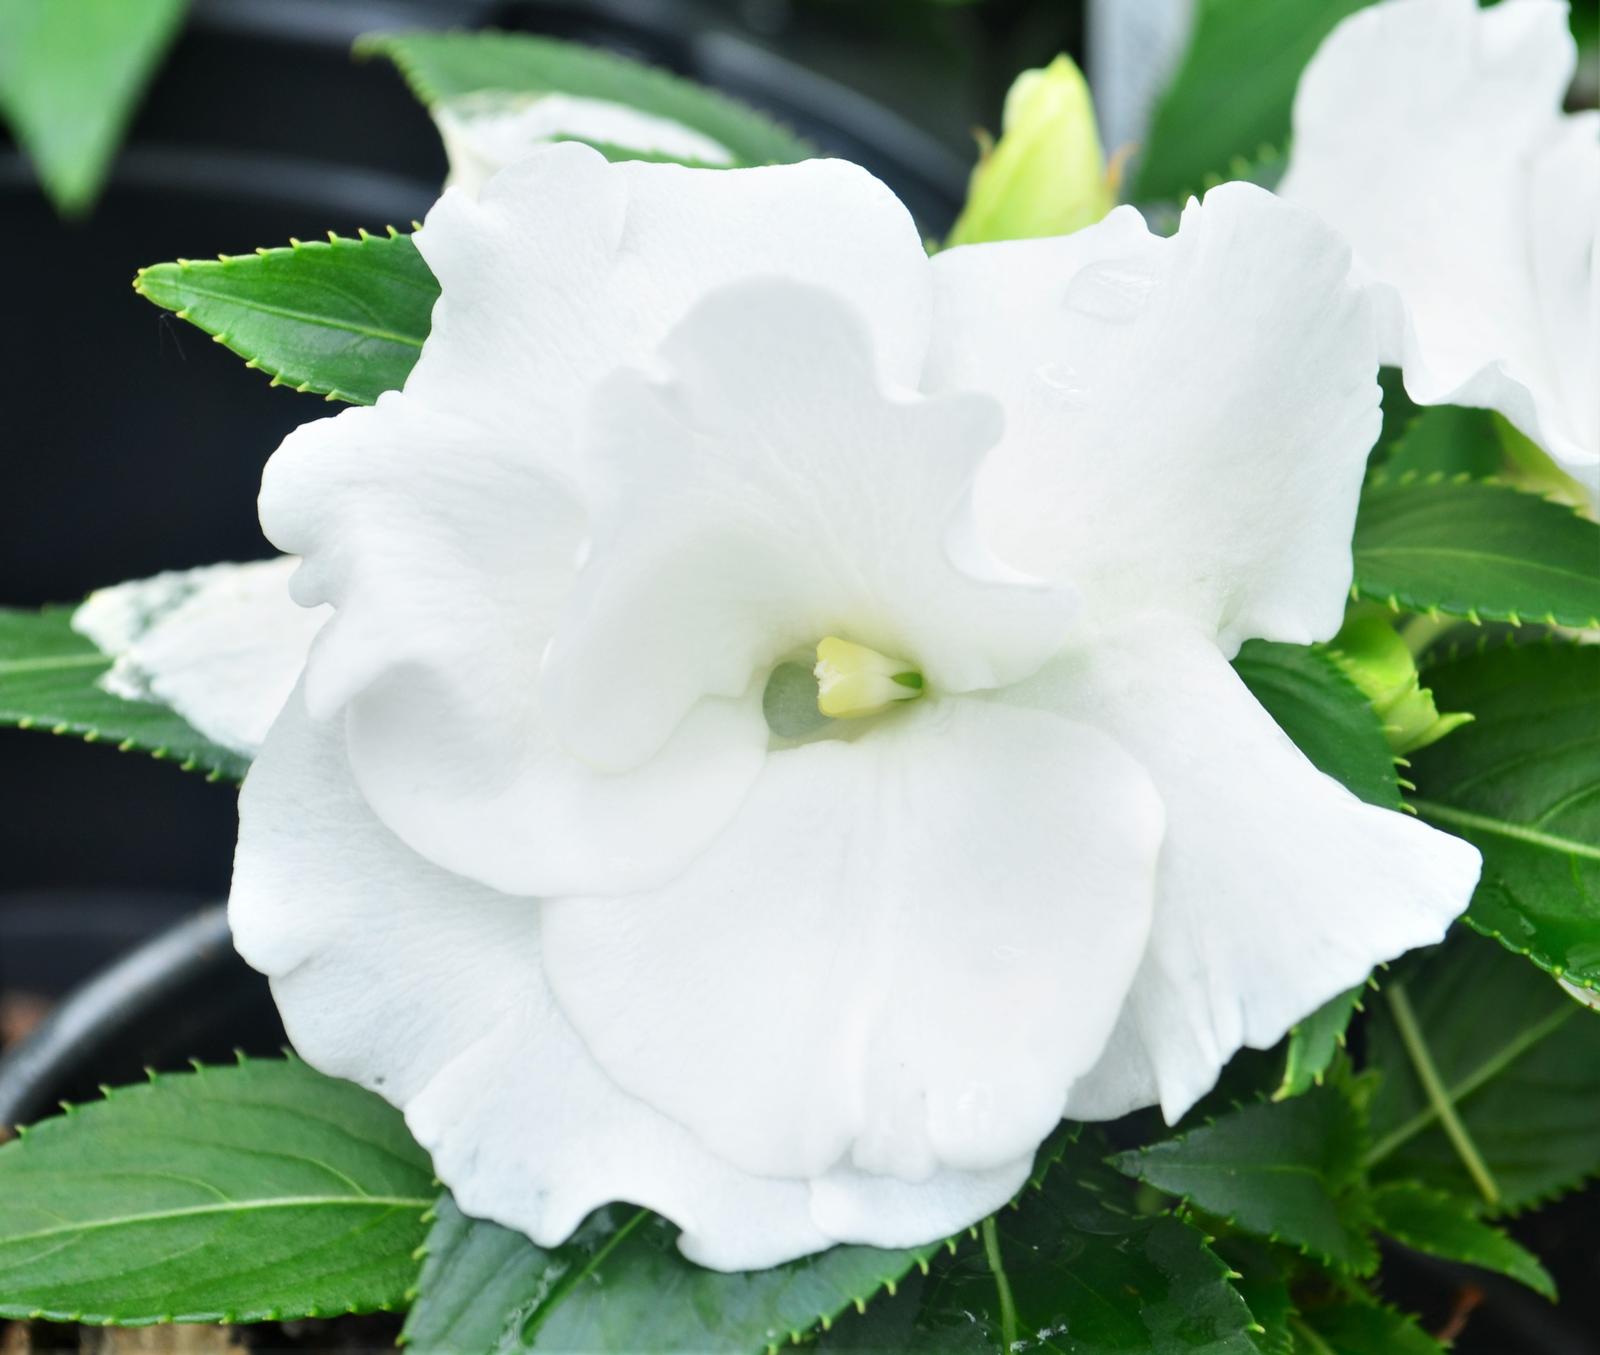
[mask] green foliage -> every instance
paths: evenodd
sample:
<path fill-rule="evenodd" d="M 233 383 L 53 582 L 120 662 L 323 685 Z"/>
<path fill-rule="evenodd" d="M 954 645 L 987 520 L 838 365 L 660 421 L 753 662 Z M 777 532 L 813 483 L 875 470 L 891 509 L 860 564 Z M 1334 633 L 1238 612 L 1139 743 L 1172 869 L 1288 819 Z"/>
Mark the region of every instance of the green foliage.
<path fill-rule="evenodd" d="M 200 328 L 273 378 L 272 382 L 354 403 L 372 404 L 382 392 L 402 386 L 428 334 L 439 286 L 409 237 L 391 229 L 385 236 L 363 232 L 357 240 L 338 237 L 209 261 L 179 260 L 142 269 L 133 283 L 141 295 Z"/>
<path fill-rule="evenodd" d="M 1295 1309 L 1289 1286 L 1289 1272 L 1295 1261 L 1268 1244 L 1235 1232 L 1212 1243 L 1212 1249 L 1234 1272 L 1234 1286 L 1245 1301 L 1259 1329 L 1253 1334 L 1258 1355 L 1295 1355 L 1294 1339 L 1291 1327 Z"/>
<path fill-rule="evenodd" d="M 1554 1282 L 1535 1256 L 1495 1227 L 1474 1216 L 1467 1203 L 1449 1193 L 1413 1183 L 1394 1183 L 1375 1190 L 1371 1196 L 1376 1224 L 1388 1236 L 1416 1250 L 1508 1275 L 1554 1301 L 1556 1297 Z"/>
<path fill-rule="evenodd" d="M 1233 665 L 1253 694 L 1313 764 L 1370 803 L 1397 810 L 1402 803 L 1392 755 L 1381 722 L 1364 696 L 1326 653 L 1312 648 L 1252 640 L 1243 645 Z"/>
<path fill-rule="evenodd" d="M 1177 73 L 1156 108 L 1134 188 L 1134 200 L 1178 198 L 1199 190 L 1209 175 L 1227 175 L 1232 161 L 1254 159 L 1264 147 L 1283 146 L 1289 135 L 1291 105 L 1300 74 L 1322 40 L 1343 17 L 1367 4 L 1369 0 L 1216 0 L 1196 0 L 1190 41 Z"/>
<path fill-rule="evenodd" d="M 1424 409 L 1408 421 L 1382 468 L 1389 479 L 1407 476 L 1419 478 L 1433 476 L 1483 478 L 1493 476 L 1503 468 L 1504 454 L 1494 415 L 1490 411 L 1454 406 L 1437 406 Z"/>
<path fill-rule="evenodd" d="M 1119 1155 L 1114 1161 L 1119 1170 L 1175 1195 L 1252 1233 L 1298 1247 L 1329 1264 L 1357 1273 L 1371 1272 L 1379 1259 L 1367 1232 L 1370 1219 L 1362 1175 L 1362 1157 L 1366 1134 L 1361 1098 L 1346 1080 L 1331 1081 L 1301 1096 L 1280 1102 L 1246 1105 L 1186 1134 Z"/>
<path fill-rule="evenodd" d="M 1442 701 L 1475 712 L 1475 722 L 1443 742 L 1416 755 L 1411 773 L 1417 787 L 1416 809 L 1439 826 L 1473 841 L 1484 854 L 1484 872 L 1467 917 L 1470 924 L 1557 975 L 1583 987 L 1600 990 L 1600 647 L 1547 642 L 1522 646 L 1487 647 L 1455 656 L 1428 669 L 1427 680 Z"/>
<path fill-rule="evenodd" d="M 1414 476 L 1389 477 L 1379 473 L 1363 495 L 1354 537 L 1355 589 L 1360 596 L 1406 610 L 1478 620 L 1539 621 L 1572 626 L 1600 626 L 1600 525 L 1582 518 L 1565 506 L 1497 484 Z"/>
<path fill-rule="evenodd" d="M 1351 1299 L 1311 1309 L 1293 1321 L 1298 1338 L 1296 1350 L 1304 1355 L 1444 1355 L 1444 1349 L 1411 1318 L 1384 1305 L 1357 1299 Z"/>
<path fill-rule="evenodd" d="M 93 206 L 132 112 L 153 71 L 180 28 L 188 0 L 6 0 L 0 7 L 0 111 L 33 163 L 43 187 L 63 215 L 78 216 Z"/>
<path fill-rule="evenodd" d="M 1333 998 L 1291 1029 L 1288 1039 L 1283 1079 L 1272 1099 L 1279 1101 L 1306 1093 L 1314 1085 L 1321 1085 L 1324 1076 L 1343 1047 L 1345 1033 L 1355 1012 L 1359 1009 L 1367 986 L 1363 984 Z"/>
<path fill-rule="evenodd" d="M 97 685 L 113 661 L 70 626 L 74 608 L 50 607 L 36 611 L 0 609 L 0 725 L 39 730 L 113 744 L 124 751 L 136 749 L 206 774 L 209 779 L 241 779 L 249 763 L 243 757 L 208 740 L 169 708 L 158 703 L 123 699 Z"/>
<path fill-rule="evenodd" d="M 1403 986 L 1424 1046 L 1464 1132 L 1493 1182 L 1497 1210 L 1515 1212 L 1571 1189 L 1600 1172 L 1600 1020 L 1563 993 L 1547 976 L 1484 939 L 1464 931 L 1406 974 Z M 1382 1072 L 1371 1106 L 1372 1145 L 1366 1161 L 1375 1179 L 1420 1182 L 1471 1200 L 1482 1191 L 1442 1124 L 1392 1009 L 1393 981 L 1385 986 L 1386 1000 L 1373 1003 L 1366 1029 L 1367 1067 Z"/>
<path fill-rule="evenodd" d="M 411 1141 L 400 1115 L 375 1096 L 291 1060 L 250 1062 L 157 1078 L 37 1125 L 0 1151 L 0 1316 L 140 1326 L 165 1321 L 248 1321 L 387 1309 L 402 1304 L 416 1277 L 415 1250 L 425 1235 L 424 1215 L 437 1198 L 428 1159 Z"/>
<path fill-rule="evenodd" d="M 695 1266 L 677 1251 L 675 1226 L 645 1210 L 616 1205 L 596 1212 L 564 1246 L 542 1249 L 518 1233 L 464 1217 L 447 1199 L 431 1232 L 417 1297 L 404 1333 L 409 1348 L 422 1352 L 451 1353 L 537 1351 L 633 1352 L 647 1339 L 649 1350 L 662 1353 L 756 1352 L 788 1342 L 895 1282 L 944 1247 L 942 1242 L 903 1252 L 846 1246 L 768 1270 L 728 1275 Z"/>
<path fill-rule="evenodd" d="M 458 97 L 488 91 L 524 94 L 566 94 L 617 103 L 692 128 L 729 149 L 735 164 L 748 166 L 799 161 L 816 155 L 815 148 L 750 107 L 665 72 L 609 53 L 571 43 L 531 35 L 489 32 L 374 34 L 358 41 L 357 56 L 385 56 L 397 66 L 418 98 L 429 106 Z M 602 145 L 601 149 L 627 158 L 631 153 Z"/>
<path fill-rule="evenodd" d="M 846 1320 L 821 1344 L 829 1351 L 917 1352 L 921 1355 L 983 1355 L 1005 1349 L 1061 1355 L 1255 1355 L 1252 1313 L 1230 1281 L 1229 1267 L 1210 1250 L 1203 1233 L 1169 1214 L 1140 1214 L 1135 1207 L 1136 1187 L 1102 1165 L 1100 1140 L 1092 1137 L 1069 1149 L 1065 1158 L 984 1229 L 984 1246 L 965 1245 L 955 1256 L 937 1261 L 925 1283 L 909 1285 L 904 1301 L 874 1303 L 863 1318 Z"/>

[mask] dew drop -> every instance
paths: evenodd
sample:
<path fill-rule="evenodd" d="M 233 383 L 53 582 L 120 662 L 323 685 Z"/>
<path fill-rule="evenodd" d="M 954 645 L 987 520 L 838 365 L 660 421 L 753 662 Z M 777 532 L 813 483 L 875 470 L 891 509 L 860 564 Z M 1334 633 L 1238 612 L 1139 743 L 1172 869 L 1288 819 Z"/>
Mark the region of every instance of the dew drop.
<path fill-rule="evenodd" d="M 1114 261 L 1090 265 L 1079 272 L 1068 286 L 1065 303 L 1068 308 L 1089 316 L 1115 323 L 1130 323 L 1138 316 L 1155 285 L 1155 277 Z"/>

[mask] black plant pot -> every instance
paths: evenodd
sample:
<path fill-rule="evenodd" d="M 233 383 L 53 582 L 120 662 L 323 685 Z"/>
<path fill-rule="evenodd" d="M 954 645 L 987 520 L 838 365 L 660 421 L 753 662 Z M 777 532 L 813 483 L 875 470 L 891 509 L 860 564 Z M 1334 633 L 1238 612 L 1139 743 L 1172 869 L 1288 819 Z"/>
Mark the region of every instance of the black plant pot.
<path fill-rule="evenodd" d="M 55 1112 L 62 1101 L 79 1102 L 97 1097 L 101 1086 L 138 1081 L 146 1068 L 181 1069 L 191 1057 L 211 1063 L 231 1059 L 236 1052 L 268 1057 L 281 1051 L 285 1037 L 265 982 L 232 952 L 223 908 L 213 907 L 182 920 L 82 986 L 28 1039 L 0 1059 L 0 1125 L 25 1124 Z M 1515 1224 L 1523 1241 L 1538 1251 L 1557 1277 L 1567 1301 L 1559 1310 L 1509 1282 L 1396 1249 L 1385 1258 L 1385 1298 L 1407 1311 L 1421 1312 L 1433 1327 L 1445 1322 L 1465 1285 L 1478 1286 L 1487 1296 L 1454 1349 L 1456 1355 L 1595 1355 L 1594 1327 L 1579 1315 L 1593 1308 L 1595 1237 L 1600 1228 L 1600 1193 L 1592 1190 Z"/>
<path fill-rule="evenodd" d="M 0 510 L 0 607 L 71 601 L 95 587 L 168 569 L 268 555 L 255 518 L 261 465 L 290 429 L 329 407 L 268 383 L 202 334 L 138 298 L 128 285 L 140 265 L 413 221 L 429 208 L 446 167 L 432 124 L 387 63 L 351 61 L 353 37 L 377 29 L 493 25 L 578 39 L 658 63 L 747 99 L 789 123 L 827 152 L 860 159 L 899 190 L 930 232 L 944 229 L 960 201 L 963 166 L 905 120 L 718 27 L 690 0 L 201 0 L 146 98 L 101 204 L 86 222 L 58 222 L 19 154 L 0 143 L 0 236 L 8 255 L 8 324 L 0 327 L 0 390 L 8 420 Z M 127 944 L 226 888 L 235 826 L 231 794 L 149 760 L 26 733 L 0 732 L 0 986 L 25 978 L 34 991 L 62 992 Z"/>

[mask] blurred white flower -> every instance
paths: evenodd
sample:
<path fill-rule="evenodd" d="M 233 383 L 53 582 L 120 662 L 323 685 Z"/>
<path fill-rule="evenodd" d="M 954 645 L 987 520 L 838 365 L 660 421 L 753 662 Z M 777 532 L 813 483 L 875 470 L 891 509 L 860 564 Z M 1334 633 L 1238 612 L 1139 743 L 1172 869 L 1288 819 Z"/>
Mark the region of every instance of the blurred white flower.
<path fill-rule="evenodd" d="M 432 110 L 450 164 L 446 187 L 458 187 L 475 197 L 493 174 L 543 144 L 554 141 L 575 140 L 622 148 L 632 152 L 723 167 L 732 162 L 732 153 L 718 141 L 676 121 L 603 99 L 555 93 L 533 95 L 486 91 L 443 101 Z"/>
<path fill-rule="evenodd" d="M 1295 105 L 1292 157 L 1280 194 L 1319 213 L 1353 242 L 1359 276 L 1375 284 L 1384 360 L 1402 367 L 1407 392 L 1421 404 L 1455 404 L 1496 409 L 1594 495 L 1600 494 L 1600 113 L 1562 114 L 1577 57 L 1563 0 L 1511 0 L 1481 11 L 1475 0 L 1392 0 L 1355 13 L 1330 34 L 1302 77 Z"/>
<path fill-rule="evenodd" d="M 1161 240 L 1128 208 L 1071 237 L 959 248 L 929 260 L 904 208 L 866 172 L 838 161 L 721 172 L 621 163 L 571 144 L 541 151 L 492 179 L 479 200 L 447 192 L 417 239 L 442 288 L 431 336 L 403 391 L 294 432 L 268 466 L 261 511 L 272 540 L 304 557 L 295 596 L 335 610 L 244 788 L 232 917 L 240 952 L 269 976 L 292 1039 L 311 1064 L 374 1088 L 398 1105 L 462 1206 L 552 1245 L 613 1198 L 649 1205 L 682 1225 L 684 1251 L 716 1268 L 760 1267 L 840 1242 L 919 1244 L 970 1224 L 1013 1194 L 1054 1122 L 1160 1102 L 1172 1118 L 1194 1103 L 1241 1044 L 1261 1046 L 1385 958 L 1439 938 L 1476 880 L 1476 851 L 1411 819 L 1365 805 L 1307 763 L 1227 663 L 1244 638 L 1327 639 L 1343 616 L 1357 488 L 1378 423 L 1373 325 L 1342 244 L 1311 216 L 1246 185 L 1219 188 Z M 770 675 L 816 666 L 829 690 L 810 733 L 779 737 L 762 716 Z"/>

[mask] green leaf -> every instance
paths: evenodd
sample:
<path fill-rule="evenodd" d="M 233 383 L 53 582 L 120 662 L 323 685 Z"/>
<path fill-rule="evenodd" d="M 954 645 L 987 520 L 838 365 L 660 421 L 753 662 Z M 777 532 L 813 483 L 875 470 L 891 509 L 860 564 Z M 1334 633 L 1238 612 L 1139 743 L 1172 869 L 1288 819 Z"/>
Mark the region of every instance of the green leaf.
<path fill-rule="evenodd" d="M 1325 652 L 1307 647 L 1253 640 L 1246 643 L 1233 663 L 1237 672 L 1255 696 L 1313 764 L 1370 803 L 1397 810 L 1402 804 L 1394 763 L 1382 723 L 1358 688 Z"/>
<path fill-rule="evenodd" d="M 188 0 L 6 0 L 0 7 L 0 111 L 33 163 L 46 192 L 65 216 L 87 212 L 96 198 L 133 110 L 153 71 L 180 28 Z"/>
<path fill-rule="evenodd" d="M 1453 406 L 1435 406 L 1423 410 L 1405 426 L 1383 467 L 1386 478 L 1442 476 L 1480 479 L 1495 475 L 1504 467 L 1504 452 L 1492 411 Z"/>
<path fill-rule="evenodd" d="M 1472 932 L 1461 932 L 1405 976 L 1404 987 L 1428 1054 L 1466 1133 L 1494 1181 L 1501 1211 L 1514 1212 L 1574 1188 L 1600 1171 L 1600 1020 L 1566 995 L 1542 973 Z M 1383 1074 L 1371 1106 L 1372 1145 L 1366 1160 L 1375 1178 L 1416 1181 L 1471 1199 L 1480 1189 L 1440 1122 L 1387 1000 L 1372 1003 L 1366 1027 L 1366 1066 Z"/>
<path fill-rule="evenodd" d="M 1235 1234 L 1212 1242 L 1212 1249 L 1235 1273 L 1234 1286 L 1245 1301 L 1260 1330 L 1254 1333 L 1255 1345 L 1260 1355 L 1294 1355 L 1294 1340 L 1291 1324 L 1295 1311 L 1286 1270 L 1269 1245 L 1243 1235 Z"/>
<path fill-rule="evenodd" d="M 985 1227 L 985 1246 L 965 1246 L 955 1257 L 940 1261 L 906 1305 L 874 1304 L 864 1318 L 846 1320 L 822 1345 L 827 1350 L 915 1351 L 919 1355 L 984 1355 L 1005 1349 L 1064 1355 L 1255 1355 L 1252 1313 L 1230 1281 L 1230 1271 L 1197 1229 L 1171 1215 L 1140 1215 L 1134 1208 L 1135 1186 L 1103 1166 L 1100 1140 L 1091 1138 L 1069 1150 L 1065 1160 Z"/>
<path fill-rule="evenodd" d="M 1556 1297 L 1555 1283 L 1536 1257 L 1504 1233 L 1474 1216 L 1469 1205 L 1454 1195 L 1412 1182 L 1399 1182 L 1380 1187 L 1371 1194 L 1377 1228 L 1392 1238 L 1415 1250 L 1505 1274 L 1554 1301 Z"/>
<path fill-rule="evenodd" d="M 1425 676 L 1440 701 L 1475 713 L 1475 722 L 1413 757 L 1417 812 L 1441 828 L 1469 839 L 1484 853 L 1484 872 L 1467 917 L 1468 923 L 1557 976 L 1591 990 L 1600 990 L 1600 647 L 1548 642 L 1521 646 L 1499 646 L 1457 656 L 1430 668 Z"/>
<path fill-rule="evenodd" d="M 1283 1080 L 1272 1098 L 1279 1101 L 1303 1094 L 1322 1082 L 1323 1077 L 1344 1045 L 1345 1032 L 1366 990 L 1366 984 L 1361 984 L 1335 997 L 1293 1027 L 1289 1033 Z"/>
<path fill-rule="evenodd" d="M 1190 40 L 1176 75 L 1157 106 L 1141 160 L 1133 195 L 1136 200 L 1179 198 L 1199 189 L 1208 175 L 1226 175 L 1234 159 L 1254 160 L 1265 148 L 1285 145 L 1289 135 L 1291 104 L 1302 69 L 1335 23 L 1370 0 L 1219 0 L 1197 0 Z"/>
<path fill-rule="evenodd" d="M 141 295 L 200 328 L 280 384 L 350 402 L 371 404 L 382 392 L 402 386 L 428 334 L 439 286 L 410 238 L 391 229 L 385 236 L 363 232 L 357 240 L 330 236 L 327 242 L 304 242 L 211 261 L 179 260 L 142 269 L 133 283 Z"/>
<path fill-rule="evenodd" d="M 655 68 L 586 46 L 528 35 L 489 31 L 470 33 L 383 33 L 361 38 L 355 47 L 358 57 L 385 56 L 397 66 L 418 98 L 429 106 L 468 95 L 491 91 L 520 94 L 562 94 L 616 103 L 693 129 L 726 147 L 737 165 L 749 166 L 800 161 L 817 155 L 816 149 L 760 113 L 736 101 Z M 600 147 L 616 156 L 634 154 L 615 147 Z"/>
<path fill-rule="evenodd" d="M 1379 473 L 1364 492 L 1354 535 L 1355 591 L 1360 596 L 1406 610 L 1479 620 L 1538 621 L 1581 627 L 1600 626 L 1600 525 L 1580 517 L 1569 508 L 1502 485 L 1464 480 L 1385 476 Z"/>
<path fill-rule="evenodd" d="M 39 1124 L 0 1150 L 0 1317 L 127 1325 L 163 1322 L 239 1322 L 381 1310 L 401 1306 L 416 1277 L 415 1250 L 426 1234 L 424 1215 L 437 1198 L 429 1161 L 408 1135 L 401 1116 L 379 1098 L 351 1084 L 322 1076 L 295 1060 L 271 1060 L 151 1079 Z"/>
<path fill-rule="evenodd" d="M 519 1233 L 465 1217 L 446 1199 L 430 1234 L 417 1297 L 404 1330 L 408 1350 L 447 1353 L 538 1351 L 691 1352 L 757 1352 L 790 1341 L 896 1281 L 945 1246 L 941 1243 L 900 1251 L 846 1246 L 765 1271 L 729 1274 L 704 1269 L 684 1259 L 676 1247 L 677 1227 L 645 1210 L 617 1205 L 596 1212 L 564 1246 L 539 1248 Z"/>
<path fill-rule="evenodd" d="M 1362 1177 L 1362 1157 L 1367 1138 L 1363 1110 L 1352 1089 L 1340 1082 L 1331 1081 L 1299 1097 L 1281 1102 L 1248 1105 L 1178 1137 L 1120 1155 L 1113 1160 L 1118 1169 L 1258 1235 L 1294 1245 L 1328 1263 L 1358 1273 L 1368 1273 L 1377 1265 L 1377 1252 L 1367 1232 L 1370 1221 Z"/>
<path fill-rule="evenodd" d="M 1444 1349 L 1411 1318 L 1384 1305 L 1356 1300 L 1314 1309 L 1293 1320 L 1297 1338 L 1296 1355 L 1444 1355 Z"/>
<path fill-rule="evenodd" d="M 211 742 L 167 707 L 153 702 L 124 699 L 103 689 L 98 682 L 110 669 L 114 660 L 70 627 L 75 608 L 51 607 L 36 611 L 0 609 L 0 725 L 75 736 L 90 742 L 107 742 L 125 751 L 135 749 L 206 774 L 209 779 L 241 780 L 249 764 L 243 756 Z"/>

